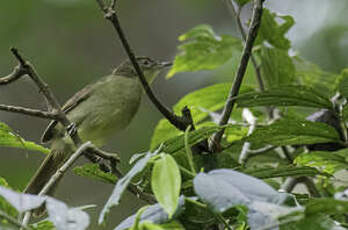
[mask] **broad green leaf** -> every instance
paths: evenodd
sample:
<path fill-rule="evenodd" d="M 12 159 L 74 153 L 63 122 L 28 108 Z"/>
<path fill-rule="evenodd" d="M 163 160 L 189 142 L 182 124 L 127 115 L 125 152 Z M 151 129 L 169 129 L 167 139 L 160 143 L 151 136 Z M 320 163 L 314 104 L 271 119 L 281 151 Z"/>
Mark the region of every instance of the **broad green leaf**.
<path fill-rule="evenodd" d="M 257 127 L 255 131 L 249 136 L 244 138 L 245 141 L 250 142 L 261 144 L 269 144 L 277 146 L 309 144 L 322 143 L 341 142 L 339 135 L 333 127 L 321 122 L 313 122 L 305 120 L 301 120 L 292 118 L 284 118 L 277 121 L 270 125 Z"/>
<path fill-rule="evenodd" d="M 324 215 L 319 214 L 317 215 L 310 216 L 308 217 L 304 217 L 299 220 L 297 219 L 299 218 L 293 218 L 292 222 L 291 220 L 291 216 L 288 221 L 286 220 L 285 219 L 284 224 L 281 225 L 280 230 L 343 230 L 347 228 L 340 227 L 339 224 L 328 217 Z"/>
<path fill-rule="evenodd" d="M 27 150 L 38 151 L 45 153 L 49 153 L 49 150 L 42 146 L 34 143 L 35 142 L 26 141 L 14 132 L 13 132 L 11 128 L 5 124 L 1 122 L 0 123 L 0 147 L 8 147 L 19 148 Z"/>
<path fill-rule="evenodd" d="M 141 218 L 140 223 L 142 223 L 146 221 L 150 221 L 153 223 L 159 224 L 163 224 L 169 222 L 169 218 L 167 212 L 163 210 L 163 209 L 160 204 L 155 204 L 150 206 L 141 214 Z M 115 229 L 116 230 L 123 230 L 132 227 L 135 221 L 136 215 L 132 215 L 121 222 Z M 176 212 L 174 216 L 177 216 L 181 214 L 181 213 L 184 209 L 184 204 L 185 204 L 183 195 L 181 196 L 179 200 L 178 207 Z"/>
<path fill-rule="evenodd" d="M 203 70 L 212 70 L 218 68 L 230 59 L 234 55 L 240 55 L 241 43 L 240 39 L 227 35 L 217 35 L 209 25 L 199 25 L 179 37 L 179 41 L 184 42 L 178 48 L 180 51 L 175 58 L 173 67 L 168 74 L 168 78 L 179 72 L 189 72 Z"/>
<path fill-rule="evenodd" d="M 338 90 L 343 97 L 348 98 L 348 68 L 347 68 L 343 70 L 341 74 L 338 86 Z"/>
<path fill-rule="evenodd" d="M 51 222 L 47 220 L 42 220 L 44 221 L 41 221 L 37 223 L 32 224 L 30 227 L 34 230 L 54 230 L 56 229 L 52 222 Z"/>
<path fill-rule="evenodd" d="M 292 58 L 296 69 L 296 79 L 302 84 L 313 88 L 330 98 L 334 95 L 334 91 L 338 84 L 334 82 L 338 79 L 339 75 L 332 73 L 323 71 L 320 67 L 313 63 L 306 61 L 300 57 L 296 56 Z"/>
<path fill-rule="evenodd" d="M 243 6 L 249 2 L 251 1 L 249 0 L 226 0 L 229 1 L 235 1 L 238 5 L 242 7 Z"/>
<path fill-rule="evenodd" d="M 111 208 L 118 205 L 122 195 L 129 184 L 133 178 L 145 168 L 149 160 L 154 156 L 161 150 L 159 149 L 154 152 L 148 152 L 144 157 L 137 161 L 130 171 L 122 178 L 118 180 L 116 185 L 106 204 L 104 206 L 99 216 L 98 223 L 101 224 L 105 221 L 106 216 L 109 212 Z"/>
<path fill-rule="evenodd" d="M 78 166 L 73 169 L 73 172 L 77 175 L 101 181 L 106 183 L 115 184 L 117 180 L 116 176 L 114 174 L 110 173 L 106 173 L 101 170 L 100 169 L 98 164 L 88 163 L 82 166 Z"/>
<path fill-rule="evenodd" d="M 168 154 L 163 154 L 160 159 L 156 160 L 153 168 L 151 180 L 151 184 L 152 190 L 156 198 L 159 203 L 168 214 L 170 219 L 176 211 L 178 205 L 181 185 L 181 177 L 179 168 L 175 160 L 172 156 Z"/>
<path fill-rule="evenodd" d="M 56 230 L 56 229 L 53 223 L 47 220 L 42 220 L 44 221 L 41 221 L 37 223 L 32 224 L 30 227 L 34 230 Z"/>
<path fill-rule="evenodd" d="M 264 7 L 262 18 L 261 25 L 258 32 L 258 35 L 255 42 L 256 45 L 266 42 L 277 48 L 282 49 L 287 51 L 291 46 L 290 40 L 285 36 L 289 29 L 294 25 L 295 21 L 291 16 L 287 15 L 278 15 L 265 8 Z"/>
<path fill-rule="evenodd" d="M 226 99 L 227 99 L 228 93 L 232 83 L 220 83 L 204 88 L 200 89 L 188 94 L 181 99 L 173 108 L 175 113 L 180 114 L 181 110 L 187 105 L 190 110 L 195 124 L 196 124 L 209 115 L 201 109 L 205 109 L 211 111 L 215 111 L 222 108 Z M 155 129 L 151 142 L 151 149 L 153 149 L 166 140 L 172 137 L 179 135 L 181 132 L 171 125 L 166 119 L 162 119 L 158 124 Z"/>
<path fill-rule="evenodd" d="M 307 166 L 302 167 L 286 166 L 279 166 L 281 167 L 273 168 L 268 167 L 266 168 L 252 169 L 248 169 L 244 171 L 243 172 L 252 176 L 256 177 L 260 179 L 274 178 L 279 177 L 285 177 L 292 176 L 296 177 L 305 176 L 315 176 L 321 174 L 317 169 L 310 167 L 305 167 Z"/>
<path fill-rule="evenodd" d="M 275 88 L 271 88 L 262 92 L 252 92 L 241 94 L 237 97 L 237 103 L 239 107 L 269 106 L 299 106 L 319 108 L 325 108 L 332 109 L 332 104 L 329 99 L 317 92 L 313 89 L 305 86 L 295 85 L 290 85 L 288 86 L 280 86 Z"/>
<path fill-rule="evenodd" d="M 334 215 L 337 214 L 347 214 L 348 212 L 348 201 L 336 200 L 332 198 L 319 198 L 317 199 L 311 199 L 306 205 L 305 214 L 308 216 L 320 214 Z"/>
<path fill-rule="evenodd" d="M 225 126 L 221 127 L 221 126 L 214 125 L 214 126 L 203 127 L 197 130 L 191 131 L 188 135 L 188 145 L 191 146 L 203 140 L 208 138 L 214 133 L 220 130 L 224 127 L 227 127 Z M 163 152 L 170 154 L 172 154 L 185 148 L 185 136 L 186 135 L 182 134 L 180 135 L 169 139 L 163 143 Z"/>
<path fill-rule="evenodd" d="M 213 112 L 223 108 L 229 92 L 232 83 L 220 83 L 204 88 L 200 89 L 188 94 L 181 99 L 173 108 L 173 110 L 176 114 L 180 114 L 181 110 L 186 106 L 190 109 L 193 120 L 195 125 L 196 125 L 203 120 L 208 116 L 210 112 Z M 158 146 L 165 141 L 182 133 L 170 124 L 166 119 L 162 119 L 157 125 L 154 131 L 151 142 L 151 149 L 153 150 Z M 241 93 L 246 92 L 252 90 L 248 87 L 241 88 Z"/>
<path fill-rule="evenodd" d="M 321 171 L 331 174 L 333 174 L 338 171 L 344 169 L 348 169 L 348 149 L 344 149 L 337 151 L 333 152 L 319 151 L 315 151 L 307 153 L 303 153 L 296 157 L 295 162 L 298 164 L 312 167 L 316 167 Z"/>
<path fill-rule="evenodd" d="M 245 205 L 250 208 L 256 202 L 281 203 L 285 197 L 276 191 L 274 189 L 264 182 L 251 176 L 235 171 L 227 169 L 218 169 L 208 172 L 210 173 L 199 173 L 194 179 L 194 189 L 197 195 L 205 202 L 210 205 L 214 212 L 218 212 L 220 213 L 237 205 Z"/>
<path fill-rule="evenodd" d="M 295 80 L 295 67 L 292 60 L 288 55 L 288 51 L 276 48 L 271 48 L 263 46 L 260 52 L 261 64 L 261 68 L 262 76 L 265 82 L 267 88 L 280 86 L 281 85 L 286 85 L 293 84 Z"/>

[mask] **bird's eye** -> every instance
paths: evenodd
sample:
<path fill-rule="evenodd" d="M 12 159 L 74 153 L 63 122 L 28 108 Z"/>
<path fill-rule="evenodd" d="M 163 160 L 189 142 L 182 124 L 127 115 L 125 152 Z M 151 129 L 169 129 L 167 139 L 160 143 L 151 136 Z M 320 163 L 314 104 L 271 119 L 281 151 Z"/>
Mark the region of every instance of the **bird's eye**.
<path fill-rule="evenodd" d="M 149 61 L 145 60 L 147 61 L 144 61 L 144 65 L 149 65 Z"/>

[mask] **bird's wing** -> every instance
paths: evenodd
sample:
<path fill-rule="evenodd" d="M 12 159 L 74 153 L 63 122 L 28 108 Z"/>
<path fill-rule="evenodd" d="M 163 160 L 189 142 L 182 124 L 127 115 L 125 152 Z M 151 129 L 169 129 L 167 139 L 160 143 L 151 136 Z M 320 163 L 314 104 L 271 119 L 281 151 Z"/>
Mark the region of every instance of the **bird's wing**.
<path fill-rule="evenodd" d="M 63 112 L 67 114 L 82 102 L 86 100 L 91 94 L 93 90 L 94 86 L 94 84 L 90 84 L 85 87 L 81 90 L 79 91 L 65 103 L 62 107 Z M 45 130 L 41 138 L 42 143 L 45 143 L 51 140 L 54 135 L 54 129 L 58 122 L 59 121 L 54 120 L 49 123 L 49 124 Z"/>

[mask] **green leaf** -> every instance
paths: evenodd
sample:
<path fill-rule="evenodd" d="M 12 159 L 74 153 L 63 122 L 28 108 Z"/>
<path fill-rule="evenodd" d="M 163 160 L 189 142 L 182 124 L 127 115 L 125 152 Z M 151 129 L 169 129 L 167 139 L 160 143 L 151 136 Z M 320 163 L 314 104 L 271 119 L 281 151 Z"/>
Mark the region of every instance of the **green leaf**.
<path fill-rule="evenodd" d="M 156 160 L 153 169 L 152 173 L 151 182 L 152 190 L 156 198 L 165 211 L 167 212 L 170 219 L 175 212 L 177 208 L 179 199 L 181 184 L 181 177 L 179 168 L 175 160 L 172 156 L 168 154 L 163 154 L 160 159 Z"/>
<path fill-rule="evenodd" d="M 188 145 L 191 146 L 198 143 L 203 140 L 208 138 L 214 133 L 220 130 L 224 127 L 226 128 L 228 126 L 223 126 L 223 127 L 215 125 L 213 126 L 203 127 L 197 130 L 192 131 L 188 133 Z M 185 148 L 185 136 L 186 135 L 182 134 L 181 135 L 171 138 L 163 143 L 163 152 L 170 154 L 172 154 L 181 150 Z"/>
<path fill-rule="evenodd" d="M 219 67 L 229 60 L 232 56 L 240 53 L 241 47 L 241 43 L 240 39 L 227 35 L 218 36 L 209 25 L 199 25 L 179 37 L 179 41 L 185 42 L 179 46 L 180 53 L 175 57 L 174 64 L 167 76 L 170 77 L 179 72 L 189 72 L 203 70 L 212 70 Z"/>
<path fill-rule="evenodd" d="M 337 83 L 335 82 L 339 77 L 339 75 L 332 73 L 323 71 L 320 67 L 297 56 L 292 58 L 296 69 L 296 79 L 304 85 L 309 86 L 326 95 L 330 98 L 334 95 L 333 91 L 337 89 Z"/>
<path fill-rule="evenodd" d="M 285 177 L 292 176 L 296 177 L 305 176 L 315 176 L 321 174 L 317 169 L 310 167 L 305 167 L 307 166 L 301 167 L 296 167 L 289 165 L 291 166 L 282 166 L 275 168 L 268 167 L 266 168 L 252 169 L 248 169 L 244 171 L 243 172 L 252 176 L 256 177 L 260 179 L 274 178 L 279 177 Z"/>
<path fill-rule="evenodd" d="M 316 167 L 321 171 L 331 174 L 335 174 L 334 173 L 343 169 L 348 169 L 348 149 L 344 149 L 337 151 L 333 152 L 319 151 L 315 151 L 307 153 L 303 153 L 298 156 L 295 158 L 295 162 L 298 164 L 312 167 Z"/>
<path fill-rule="evenodd" d="M 106 173 L 101 170 L 100 169 L 98 164 L 87 163 L 82 166 L 78 166 L 73 169 L 73 172 L 77 175 L 101 181 L 106 183 L 115 184 L 117 180 L 117 178 L 114 174 L 110 173 Z"/>
<path fill-rule="evenodd" d="M 334 215 L 337 214 L 347 214 L 348 212 L 348 201 L 336 200 L 332 198 L 319 198 L 317 199 L 311 199 L 306 205 L 305 213 L 307 217 L 308 216 L 320 214 Z"/>
<path fill-rule="evenodd" d="M 41 221 L 37 223 L 32 224 L 30 227 L 34 230 L 54 230 L 56 229 L 52 222 L 51 222 L 47 220 L 42 220 L 44 221 Z"/>
<path fill-rule="evenodd" d="M 197 124 L 207 117 L 209 114 L 209 112 L 217 111 L 223 107 L 228 96 L 229 91 L 232 83 L 221 83 L 197 90 L 186 95 L 173 107 L 173 111 L 178 115 L 186 105 L 190 110 L 193 118 L 194 124 Z M 154 131 L 151 142 L 151 147 L 150 149 L 154 150 L 158 146 L 165 141 L 173 137 L 177 136 L 182 132 L 178 130 L 169 123 L 166 119 L 162 119 L 157 125 Z M 251 90 L 249 89 L 251 88 L 245 87 L 241 89 L 241 93 Z"/>
<path fill-rule="evenodd" d="M 142 158 L 136 162 L 136 163 L 128 173 L 122 178 L 118 180 L 116 185 L 106 204 L 104 206 L 99 216 L 98 223 L 101 224 L 105 221 L 105 219 L 111 208 L 117 205 L 118 205 L 122 195 L 129 184 L 133 178 L 145 168 L 149 160 L 158 153 L 161 149 L 159 149 L 154 152 L 149 152 Z"/>
<path fill-rule="evenodd" d="M 313 122 L 305 120 L 301 120 L 292 118 L 284 118 L 277 121 L 270 125 L 266 126 L 258 126 L 254 132 L 249 136 L 244 138 L 244 141 L 256 143 L 261 144 L 269 144 L 277 146 L 309 144 L 322 143 L 341 142 L 339 135 L 333 127 L 321 122 Z"/>
<path fill-rule="evenodd" d="M 280 86 L 275 88 L 271 88 L 262 92 L 252 92 L 241 94 L 237 97 L 237 103 L 239 107 L 244 107 L 267 106 L 300 106 L 318 108 L 332 108 L 332 104 L 328 98 L 309 87 L 297 85 L 290 85 L 288 86 Z"/>
<path fill-rule="evenodd" d="M 343 70 L 341 74 L 338 86 L 338 90 L 343 97 L 348 98 L 348 68 L 347 68 Z"/>
<path fill-rule="evenodd" d="M 290 40 L 286 38 L 286 34 L 289 30 L 295 23 L 294 19 L 288 15 L 278 15 L 272 12 L 266 8 L 264 8 L 262 18 L 261 25 L 255 43 L 257 45 L 266 42 L 277 48 L 282 49 L 287 51 L 291 46 Z M 282 23 L 278 23 L 280 18 L 281 22 Z"/>
<path fill-rule="evenodd" d="M 293 221 L 284 221 L 284 224 L 282 224 L 280 230 L 344 230 L 345 228 L 339 226 L 338 223 L 327 217 L 328 216 L 318 214 L 313 216 L 301 218 L 301 219 L 296 221 L 296 219 Z"/>
<path fill-rule="evenodd" d="M 24 149 L 26 150 L 39 151 L 43 153 L 49 153 L 50 150 L 40 145 L 33 143 L 35 142 L 26 141 L 18 135 L 12 131 L 12 129 L 4 123 L 0 122 L 0 147 L 11 147 Z"/>
<path fill-rule="evenodd" d="M 266 88 L 274 87 L 282 85 L 286 85 L 293 84 L 295 80 L 295 67 L 292 60 L 288 55 L 288 51 L 276 48 L 271 48 L 263 46 L 260 53 L 261 61 L 261 68 L 262 76 L 265 82 Z"/>
<path fill-rule="evenodd" d="M 53 223 L 47 220 L 42 220 L 44 221 L 41 221 L 37 223 L 32 224 L 30 227 L 34 230 L 54 230 L 56 229 Z"/>
<path fill-rule="evenodd" d="M 234 0 L 241 8 L 243 6 L 252 0 Z"/>

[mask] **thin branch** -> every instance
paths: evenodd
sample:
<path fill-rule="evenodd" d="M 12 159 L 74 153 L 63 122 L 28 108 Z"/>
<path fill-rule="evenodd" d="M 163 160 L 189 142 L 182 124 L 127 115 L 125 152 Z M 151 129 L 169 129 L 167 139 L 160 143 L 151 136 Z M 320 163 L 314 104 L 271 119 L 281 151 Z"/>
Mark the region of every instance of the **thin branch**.
<path fill-rule="evenodd" d="M 233 110 L 234 105 L 236 101 L 235 97 L 239 94 L 239 91 L 245 74 L 249 59 L 251 55 L 253 45 L 256 38 L 258 29 L 261 23 L 261 19 L 263 7 L 263 0 L 254 0 L 254 7 L 253 11 L 252 20 L 249 27 L 249 31 L 246 40 L 238 70 L 230 91 L 229 96 L 224 107 L 221 119 L 220 118 L 219 124 L 220 126 L 227 124 L 229 118 Z M 220 141 L 224 132 L 224 129 L 213 135 L 210 148 L 212 152 L 216 152 L 219 148 Z"/>
<path fill-rule="evenodd" d="M 2 218 L 6 220 L 10 223 L 14 225 L 19 228 L 26 230 L 27 230 L 31 229 L 23 225 L 17 220 L 14 218 L 10 216 L 4 212 L 0 210 L 0 219 Z"/>
<path fill-rule="evenodd" d="M 241 10 L 240 6 L 237 11 L 233 3 L 233 0 L 225 0 L 225 1 L 229 8 L 231 12 L 234 17 L 238 28 L 241 34 L 244 41 L 246 41 L 246 38 L 247 36 L 240 17 Z M 264 91 L 265 87 L 264 88 L 264 83 L 261 74 L 260 67 L 257 62 L 253 54 L 252 53 L 250 58 L 254 67 L 254 69 L 256 77 L 259 87 L 260 91 Z"/>
<path fill-rule="evenodd" d="M 106 7 L 104 2 L 101 0 L 96 0 L 101 9 L 104 13 L 105 18 L 111 22 L 118 35 L 120 39 L 124 49 L 127 54 L 129 59 L 133 65 L 146 93 L 151 101 L 167 120 L 173 125 L 180 130 L 185 131 L 189 124 L 193 125 L 183 117 L 177 116 L 164 105 L 161 102 L 154 94 L 151 88 L 146 80 L 143 72 L 138 63 L 135 55 L 133 50 L 130 46 L 127 40 L 120 23 L 117 15 L 114 9 L 110 7 Z"/>
<path fill-rule="evenodd" d="M 52 112 L 48 112 L 40 110 L 28 108 L 17 106 L 8 105 L 0 104 L 0 110 L 1 110 L 14 113 L 18 113 L 31 116 L 48 119 L 58 120 L 59 118 L 57 114 Z"/>
<path fill-rule="evenodd" d="M 39 194 L 37 195 L 41 196 L 45 195 L 51 188 L 67 171 L 73 164 L 84 152 L 87 149 L 91 146 L 92 146 L 91 142 L 88 141 L 80 146 L 75 152 L 75 153 L 71 155 L 69 159 L 63 164 L 63 166 L 58 169 L 55 174 L 52 175 L 50 179 L 41 190 Z"/>
<path fill-rule="evenodd" d="M 21 66 L 16 66 L 13 71 L 13 72 L 8 75 L 4 77 L 1 77 L 0 80 L 0 85 L 5 85 L 17 80 L 24 75 L 26 74 L 24 73 L 22 68 L 19 67 Z"/>

